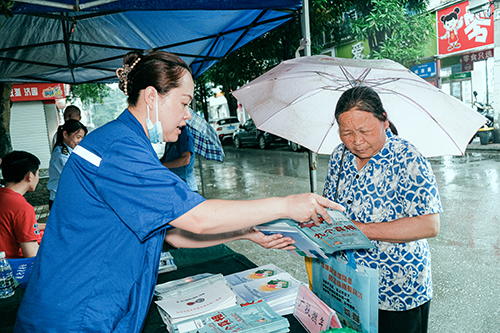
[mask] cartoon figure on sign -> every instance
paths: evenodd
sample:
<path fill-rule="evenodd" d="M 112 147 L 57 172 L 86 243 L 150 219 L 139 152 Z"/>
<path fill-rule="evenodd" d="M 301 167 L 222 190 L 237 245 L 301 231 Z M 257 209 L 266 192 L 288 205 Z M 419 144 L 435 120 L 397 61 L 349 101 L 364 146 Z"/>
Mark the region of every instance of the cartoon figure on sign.
<path fill-rule="evenodd" d="M 459 42 L 458 34 L 458 30 L 463 27 L 463 17 L 457 17 L 460 10 L 457 6 L 452 12 L 451 12 L 446 15 L 442 15 L 440 19 L 446 32 L 443 36 L 440 36 L 440 39 L 448 39 L 448 51 L 452 51 L 454 49 L 458 49 L 462 46 Z"/>

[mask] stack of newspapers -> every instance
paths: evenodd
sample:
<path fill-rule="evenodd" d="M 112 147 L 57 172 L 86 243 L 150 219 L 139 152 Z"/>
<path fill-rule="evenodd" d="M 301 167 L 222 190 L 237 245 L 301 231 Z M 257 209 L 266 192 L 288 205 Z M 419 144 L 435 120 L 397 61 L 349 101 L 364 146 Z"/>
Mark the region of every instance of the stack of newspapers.
<path fill-rule="evenodd" d="M 238 304 L 236 295 L 230 289 L 225 278 L 220 274 L 215 275 L 206 273 L 157 285 L 154 292 L 158 299 L 156 303 L 161 316 L 169 332 L 173 333 L 218 332 L 289 332 L 289 324 L 287 319 L 282 317 L 273 310 L 269 305 L 262 301 L 258 303 L 248 305 L 243 307 Z"/>
<path fill-rule="evenodd" d="M 289 332 L 289 323 L 287 319 L 280 316 L 265 302 L 261 302 L 244 306 L 235 306 L 225 309 L 216 311 L 179 323 L 174 324 L 172 333 L 218 333 L 222 332 L 255 333 L 267 332 L 274 333 L 284 333 Z"/>
<path fill-rule="evenodd" d="M 295 306 L 299 289 L 302 283 L 294 278 L 288 273 L 272 264 L 267 265 L 225 276 L 231 287 L 233 291 L 237 296 L 239 304 L 255 303 L 261 300 L 267 302 L 276 313 L 283 315 L 292 314 Z"/>
<path fill-rule="evenodd" d="M 169 332 L 174 332 L 173 326 L 184 321 L 237 305 L 236 299 L 235 295 L 228 286 L 222 274 L 212 275 L 204 275 L 173 281 L 158 285 L 155 289 L 155 293 L 158 299 L 156 303 L 161 316 Z"/>

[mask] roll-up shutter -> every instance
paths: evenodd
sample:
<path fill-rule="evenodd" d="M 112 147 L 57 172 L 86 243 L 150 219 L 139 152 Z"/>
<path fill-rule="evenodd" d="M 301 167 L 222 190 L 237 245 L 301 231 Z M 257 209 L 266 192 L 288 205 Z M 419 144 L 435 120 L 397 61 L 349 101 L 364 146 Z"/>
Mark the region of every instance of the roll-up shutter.
<path fill-rule="evenodd" d="M 28 102 L 17 102 L 13 103 L 11 110 L 10 129 L 11 143 L 14 150 L 20 150 L 30 152 L 39 158 L 41 162 L 40 168 L 45 169 L 49 167 L 50 157 L 50 146 L 48 137 L 46 120 L 43 103 L 40 101 L 32 101 Z"/>

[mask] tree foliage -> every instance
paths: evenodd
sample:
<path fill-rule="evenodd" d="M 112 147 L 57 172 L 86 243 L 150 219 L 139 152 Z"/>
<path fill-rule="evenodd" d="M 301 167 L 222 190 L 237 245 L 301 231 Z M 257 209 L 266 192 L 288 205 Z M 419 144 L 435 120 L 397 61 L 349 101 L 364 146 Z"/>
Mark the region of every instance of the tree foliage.
<path fill-rule="evenodd" d="M 433 33 L 433 16 L 424 13 L 429 0 L 310 0 L 310 10 L 311 38 L 314 42 L 323 34 L 327 34 L 331 42 L 336 46 L 349 39 L 363 40 L 368 39 L 371 51 L 370 57 L 375 59 L 384 58 L 390 59 L 406 65 L 424 55 L 424 46 L 429 35 Z M 228 103 L 231 115 L 236 115 L 237 102 L 230 92 L 262 74 L 282 61 L 295 57 L 295 51 L 299 46 L 301 37 L 300 18 L 297 16 L 281 26 L 237 50 L 220 61 L 205 73 L 205 81 L 213 82 L 215 86 L 221 86 Z M 322 45 L 312 44 L 312 54 L 320 54 Z"/>
<path fill-rule="evenodd" d="M 10 121 L 10 111 L 11 107 L 10 92 L 11 94 L 13 84 L 0 82 L 0 159 L 12 150 L 9 131 Z"/>
<path fill-rule="evenodd" d="M 0 15 L 2 15 L 6 17 L 6 18 L 11 17 L 13 16 L 11 10 L 14 4 L 14 2 L 9 0 L 0 0 Z"/>
<path fill-rule="evenodd" d="M 103 97 L 102 103 L 97 103 L 93 104 L 89 111 L 91 112 L 93 124 L 97 128 L 115 119 L 128 107 L 127 98 L 121 90 L 115 85 L 107 85 L 108 92 L 107 96 Z"/>
<path fill-rule="evenodd" d="M 222 86 L 222 91 L 227 100 L 231 115 L 236 116 L 237 101 L 230 93 L 244 84 L 257 77 L 278 64 L 282 61 L 294 57 L 295 50 L 299 47 L 300 33 L 297 17 L 284 24 L 278 28 L 253 41 L 232 53 L 212 67 L 203 75 L 206 81 L 210 81 L 216 86 Z"/>
<path fill-rule="evenodd" d="M 94 104 L 102 104 L 105 97 L 109 96 L 111 88 L 105 84 L 93 83 L 88 83 L 86 84 L 72 85 L 70 90 L 70 94 L 67 98 L 70 103 L 74 103 L 79 98 L 85 108 L 90 108 Z"/>
<path fill-rule="evenodd" d="M 434 33 L 433 16 L 424 12 L 425 8 L 425 2 L 407 2 L 399 0 L 372 0 L 366 2 L 366 6 L 362 8 L 362 16 L 352 22 L 353 34 L 357 40 L 367 39 L 371 50 L 370 57 L 376 59 L 391 59 L 404 65 L 408 65 L 424 55 L 424 46 L 430 35 Z"/>

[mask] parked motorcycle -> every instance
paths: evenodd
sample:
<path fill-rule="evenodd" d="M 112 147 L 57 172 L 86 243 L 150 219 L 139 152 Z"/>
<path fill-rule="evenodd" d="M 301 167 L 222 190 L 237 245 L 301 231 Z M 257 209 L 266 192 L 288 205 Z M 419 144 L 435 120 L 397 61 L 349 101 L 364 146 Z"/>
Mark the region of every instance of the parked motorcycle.
<path fill-rule="evenodd" d="M 474 98 L 473 107 L 475 107 L 477 112 L 484 116 L 487 120 L 486 124 L 481 127 L 476 134 L 471 140 L 472 141 L 475 137 L 479 137 L 481 145 L 486 145 L 493 141 L 494 110 L 491 104 L 483 103 L 477 101 L 477 95 L 478 95 L 476 91 L 473 92 Z"/>

